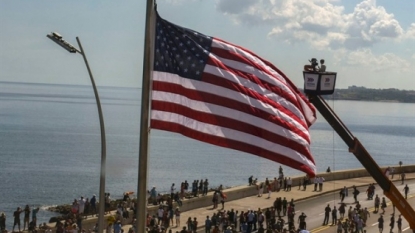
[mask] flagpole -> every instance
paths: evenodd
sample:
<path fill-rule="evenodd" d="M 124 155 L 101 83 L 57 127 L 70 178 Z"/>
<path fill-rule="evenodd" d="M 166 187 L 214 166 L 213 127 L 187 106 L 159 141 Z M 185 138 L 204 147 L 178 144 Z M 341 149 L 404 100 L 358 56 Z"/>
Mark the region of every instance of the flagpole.
<path fill-rule="evenodd" d="M 151 58 L 151 42 L 152 22 L 151 20 L 154 7 L 153 0 L 147 0 L 146 15 L 145 34 L 144 45 L 143 66 L 141 108 L 140 135 L 139 157 L 138 166 L 137 200 L 136 207 L 137 212 L 136 217 L 137 220 L 136 225 L 136 233 L 141 233 L 146 232 L 146 222 L 147 202 L 146 197 L 147 197 L 148 153 L 149 117 L 150 95 L 150 88 L 151 66 L 152 63 Z"/>

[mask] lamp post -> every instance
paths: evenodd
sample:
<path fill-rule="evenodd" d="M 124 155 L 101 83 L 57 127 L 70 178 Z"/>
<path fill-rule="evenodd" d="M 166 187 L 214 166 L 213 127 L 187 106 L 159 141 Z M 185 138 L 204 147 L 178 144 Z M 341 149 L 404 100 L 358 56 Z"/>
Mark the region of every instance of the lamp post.
<path fill-rule="evenodd" d="M 79 38 L 77 36 L 76 39 L 80 49 L 78 49 L 64 40 L 60 34 L 55 32 L 51 32 L 53 33 L 47 34 L 47 37 L 71 53 L 78 53 L 82 55 L 89 74 L 90 78 L 93 88 L 97 106 L 100 123 L 101 139 L 101 160 L 100 183 L 99 195 L 98 228 L 98 232 L 102 233 L 104 229 L 104 224 L 105 202 L 105 177 L 106 155 L 106 150 L 105 129 L 103 116 L 102 112 L 101 105 L 98 93 L 93 76 Z"/>

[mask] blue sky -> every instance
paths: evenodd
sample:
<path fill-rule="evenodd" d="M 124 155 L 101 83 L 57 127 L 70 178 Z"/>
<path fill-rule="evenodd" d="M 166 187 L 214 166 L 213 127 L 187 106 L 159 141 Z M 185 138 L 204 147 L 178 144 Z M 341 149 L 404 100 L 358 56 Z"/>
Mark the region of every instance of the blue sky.
<path fill-rule="evenodd" d="M 297 86 L 302 87 L 302 67 L 313 57 L 326 59 L 327 70 L 338 72 L 337 88 L 345 88 L 351 85 L 364 86 L 372 88 L 392 88 L 415 90 L 415 1 L 411 0 L 362 0 L 165 0 L 158 0 L 158 11 L 163 18 L 177 24 L 230 42 L 247 48 L 275 65 L 287 75 Z M 98 86 L 110 86 L 137 87 L 141 86 L 143 51 L 144 43 L 145 1 L 128 0 L 118 1 L 103 0 L 99 1 L 74 0 L 68 1 L 31 1 L 16 0 L 12 1 L 0 1 L 0 81 L 90 85 L 89 79 L 82 57 L 77 54 L 70 54 L 48 39 L 45 35 L 56 30 L 70 43 L 76 46 L 76 35 L 80 38 Z"/>

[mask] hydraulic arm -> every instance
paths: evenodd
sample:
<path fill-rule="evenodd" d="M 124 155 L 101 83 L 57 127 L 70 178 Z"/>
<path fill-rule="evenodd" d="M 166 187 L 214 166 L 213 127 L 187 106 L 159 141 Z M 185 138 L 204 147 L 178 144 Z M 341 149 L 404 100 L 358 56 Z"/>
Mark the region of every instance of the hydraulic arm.
<path fill-rule="evenodd" d="M 382 171 L 378 165 L 360 142 L 348 129 L 325 101 L 322 97 L 318 95 L 308 94 L 309 99 L 321 114 L 347 145 L 349 148 L 349 152 L 353 153 L 360 162 L 369 173 L 383 190 L 385 196 L 387 196 L 404 217 L 408 222 L 411 229 L 415 232 L 415 213 L 413 209 L 396 187 Z"/>

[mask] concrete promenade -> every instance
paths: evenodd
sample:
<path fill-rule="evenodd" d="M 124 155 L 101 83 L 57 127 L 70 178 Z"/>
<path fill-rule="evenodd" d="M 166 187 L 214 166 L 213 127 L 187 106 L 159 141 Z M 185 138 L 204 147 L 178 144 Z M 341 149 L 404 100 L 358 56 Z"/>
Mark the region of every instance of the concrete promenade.
<path fill-rule="evenodd" d="M 354 184 L 360 190 L 360 198 L 366 197 L 365 192 L 368 185 L 375 182 L 372 177 L 359 177 L 361 178 L 356 178 L 341 180 L 328 181 L 324 183 L 322 192 L 314 192 L 314 185 L 312 184 L 307 187 L 306 191 L 298 190 L 298 186 L 294 186 L 290 192 L 283 191 L 271 193 L 271 198 L 267 198 L 268 194 L 264 193 L 261 198 L 256 195 L 226 202 L 224 210 L 228 210 L 232 209 L 245 212 L 249 209 L 254 210 L 267 208 L 272 206 L 277 197 L 285 197 L 290 201 L 292 197 L 295 202 L 306 201 L 323 194 L 333 193 L 333 198 L 339 199 L 338 193 L 343 186 L 351 188 Z M 206 216 L 212 216 L 218 209 L 212 209 L 212 206 L 198 208 L 181 213 L 181 226 L 186 226 L 186 222 L 189 217 L 193 218 L 196 217 L 199 223 L 199 227 L 203 229 Z M 406 174 L 407 179 L 415 179 L 415 172 Z M 173 232 L 181 230 L 181 227 L 178 228 L 172 227 Z M 395 175 L 394 180 L 399 180 L 399 176 Z M 221 205 L 219 204 L 219 210 L 221 209 Z M 129 229 L 130 225 L 125 227 Z M 350 189 L 349 194 L 350 196 L 351 190 Z"/>
<path fill-rule="evenodd" d="M 375 182 L 373 178 L 369 176 L 365 169 L 355 169 L 353 170 L 338 171 L 330 173 L 318 174 L 318 176 L 324 176 L 325 180 L 322 192 L 314 192 L 314 183 L 308 185 L 306 190 L 299 189 L 298 182 L 302 177 L 291 177 L 293 180 L 293 186 L 290 192 L 283 191 L 273 192 L 268 199 L 268 193 L 264 192 L 262 197 L 258 197 L 255 186 L 238 186 L 223 190 L 227 195 L 224 210 L 236 210 L 240 213 L 249 209 L 254 210 L 267 208 L 272 206 L 277 197 L 284 197 L 288 200 L 294 199 L 295 203 L 306 201 L 323 194 L 333 193 L 333 199 L 339 200 L 339 190 L 345 186 L 349 188 L 349 195 L 351 192 L 351 188 L 354 184 L 360 191 L 360 199 L 365 195 L 366 187 L 370 184 Z M 189 217 L 198 219 L 198 228 L 203 229 L 206 216 L 211 216 L 221 210 L 221 206 L 220 202 L 217 209 L 213 209 L 212 198 L 213 192 L 209 192 L 207 196 L 188 199 L 183 200 L 183 204 L 180 208 L 181 212 L 180 222 L 180 227 L 171 227 L 173 232 L 180 231 L 182 227 L 187 225 L 186 222 Z M 406 180 L 415 179 L 415 165 L 411 166 L 402 166 L 402 171 L 405 171 L 406 176 Z M 91 229 L 97 221 L 97 217 L 89 217 L 83 221 L 83 229 Z M 147 212 L 151 215 L 155 215 L 159 206 L 151 205 L 147 205 Z M 127 232 L 131 225 L 133 215 L 131 212 L 130 219 L 124 221 L 123 229 Z M 399 181 L 398 167 L 393 181 Z M 48 225 L 54 227 L 54 222 Z M 106 220 L 110 216 L 109 214 L 106 216 Z M 174 203 L 174 208 L 178 206 Z M 307 215 L 307 210 L 303 210 Z M 114 210 L 111 215 L 115 215 Z"/>
<path fill-rule="evenodd" d="M 358 177 L 338 180 L 330 180 L 331 173 L 325 173 L 326 179 L 323 186 L 323 191 L 319 192 L 314 192 L 314 184 L 308 185 L 306 190 L 304 191 L 298 189 L 298 182 L 293 182 L 292 190 L 288 192 L 284 191 L 275 192 L 271 192 L 271 196 L 268 200 L 268 194 L 264 192 L 261 198 L 257 196 L 257 192 L 254 187 L 240 186 L 224 190 L 225 194 L 232 193 L 245 193 L 250 192 L 249 196 L 226 201 L 224 210 L 236 210 L 240 213 L 249 209 L 256 210 L 259 208 L 264 209 L 272 206 L 277 197 L 284 197 L 290 200 L 293 198 L 295 202 L 306 201 L 323 194 L 333 193 L 333 198 L 339 200 L 339 196 L 338 194 L 341 188 L 348 187 L 351 193 L 351 188 L 354 184 L 360 191 L 360 198 L 365 197 L 365 192 L 368 185 L 375 182 L 373 178 L 369 176 Z M 189 217 L 193 218 L 197 218 L 199 224 L 198 228 L 202 229 L 204 226 L 204 222 L 207 216 L 211 216 L 216 212 L 221 211 L 221 204 L 219 203 L 218 209 L 213 209 L 212 201 L 212 195 L 211 193 L 206 197 L 194 198 L 183 202 L 181 217 L 180 218 L 181 222 L 180 227 L 173 227 L 171 228 L 173 232 L 180 231 L 184 225 L 186 227 L 186 222 Z M 205 198 L 209 201 L 209 205 L 201 207 L 194 208 L 187 210 L 189 207 L 186 202 L 193 202 L 195 201 L 206 202 Z M 415 179 L 415 172 L 409 167 L 404 171 L 409 171 L 412 173 L 406 173 L 406 180 L 411 179 Z M 357 170 L 340 171 L 342 172 L 358 174 L 362 169 Z M 393 181 L 399 181 L 399 174 L 395 174 Z M 127 230 L 132 226 L 128 224 L 122 227 Z M 153 214 L 152 208 L 149 208 L 149 213 Z"/>

